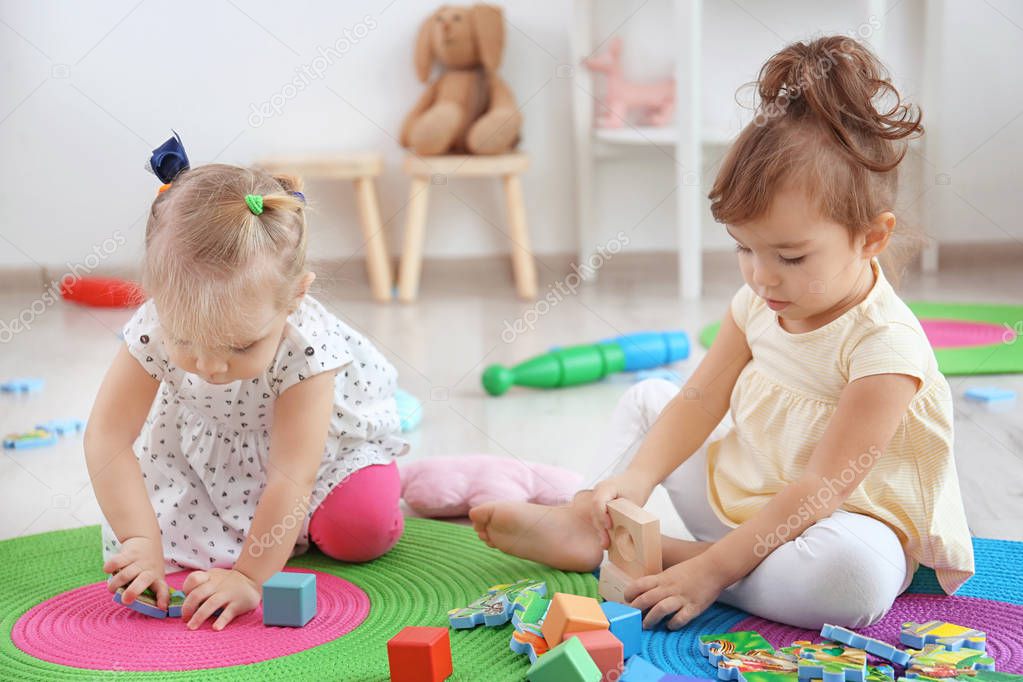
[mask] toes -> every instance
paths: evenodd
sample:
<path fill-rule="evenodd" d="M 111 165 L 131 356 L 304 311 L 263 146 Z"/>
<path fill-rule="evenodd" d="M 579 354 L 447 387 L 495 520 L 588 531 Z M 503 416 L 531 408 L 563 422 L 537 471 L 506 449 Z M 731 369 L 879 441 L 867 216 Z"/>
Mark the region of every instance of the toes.
<path fill-rule="evenodd" d="M 484 527 L 488 524 L 493 513 L 494 503 L 486 503 L 481 505 L 471 508 L 469 512 L 469 518 L 473 521 L 475 528 Z"/>

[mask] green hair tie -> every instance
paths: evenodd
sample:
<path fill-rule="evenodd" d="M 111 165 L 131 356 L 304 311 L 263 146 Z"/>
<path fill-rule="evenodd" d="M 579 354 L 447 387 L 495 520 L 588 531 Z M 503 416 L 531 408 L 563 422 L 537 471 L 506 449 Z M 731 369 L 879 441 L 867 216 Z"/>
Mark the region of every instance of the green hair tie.
<path fill-rule="evenodd" d="M 245 201 L 250 211 L 255 215 L 261 215 L 263 211 L 263 195 L 258 195 L 250 194 L 245 196 Z"/>

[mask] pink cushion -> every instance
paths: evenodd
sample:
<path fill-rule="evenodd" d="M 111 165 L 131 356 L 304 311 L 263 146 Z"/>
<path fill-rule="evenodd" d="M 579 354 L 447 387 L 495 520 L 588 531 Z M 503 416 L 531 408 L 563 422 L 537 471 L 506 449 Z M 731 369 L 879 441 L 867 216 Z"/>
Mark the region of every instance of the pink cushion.
<path fill-rule="evenodd" d="M 433 457 L 411 462 L 401 468 L 402 494 L 406 504 L 419 514 L 428 517 L 451 517 L 467 515 L 470 508 L 486 502 L 501 500 L 526 501 L 548 505 L 567 504 L 582 483 L 582 476 L 558 467 L 491 455 L 470 455 L 466 456 Z"/>

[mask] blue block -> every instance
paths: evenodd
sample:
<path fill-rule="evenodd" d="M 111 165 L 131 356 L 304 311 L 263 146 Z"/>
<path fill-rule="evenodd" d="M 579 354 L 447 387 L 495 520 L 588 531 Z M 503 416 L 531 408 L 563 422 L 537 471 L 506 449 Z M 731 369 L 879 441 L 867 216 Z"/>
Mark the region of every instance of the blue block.
<path fill-rule="evenodd" d="M 113 601 L 127 608 L 147 616 L 159 619 L 163 619 L 167 617 L 167 612 L 155 606 L 145 602 L 141 599 L 137 598 L 130 604 L 124 604 L 122 600 L 122 594 L 125 588 L 120 588 L 114 593 Z"/>
<path fill-rule="evenodd" d="M 994 402 L 1010 401 L 1014 400 L 1017 396 L 1016 392 L 1009 389 L 1004 389 L 993 387 L 974 387 L 966 390 L 964 394 L 965 398 L 973 401 L 989 403 Z"/>
<path fill-rule="evenodd" d="M 821 636 L 826 639 L 832 640 L 846 645 L 864 650 L 869 653 L 904 667 L 909 663 L 910 654 L 882 641 L 864 636 L 842 627 L 825 624 L 821 631 Z"/>
<path fill-rule="evenodd" d="M 623 670 L 621 677 L 619 678 L 620 682 L 659 682 L 667 674 L 648 661 L 637 655 L 629 658 Z"/>
<path fill-rule="evenodd" d="M 630 606 L 614 602 L 601 602 L 601 607 L 610 624 L 610 632 L 623 643 L 623 658 L 628 659 L 639 653 L 642 647 L 642 615 L 641 611 Z"/>
<path fill-rule="evenodd" d="M 303 627 L 315 616 L 317 607 L 316 576 L 310 573 L 290 572 L 278 572 L 263 584 L 263 625 L 276 626 Z"/>
<path fill-rule="evenodd" d="M 13 379 L 0 383 L 0 391 L 11 393 L 35 393 L 42 390 L 45 382 L 42 378 L 30 377 L 22 377 Z"/>

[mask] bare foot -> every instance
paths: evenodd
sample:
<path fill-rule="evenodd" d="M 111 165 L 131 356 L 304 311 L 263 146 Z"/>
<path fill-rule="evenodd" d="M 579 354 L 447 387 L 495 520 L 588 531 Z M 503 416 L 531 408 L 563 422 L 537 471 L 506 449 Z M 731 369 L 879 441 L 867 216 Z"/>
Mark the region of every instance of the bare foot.
<path fill-rule="evenodd" d="M 563 570 L 588 572 L 600 565 L 604 554 L 596 531 L 591 524 L 589 516 L 578 506 L 552 507 L 522 502 L 491 502 L 473 508 L 469 514 L 478 535 L 487 544 L 509 554 L 543 563 Z"/>

